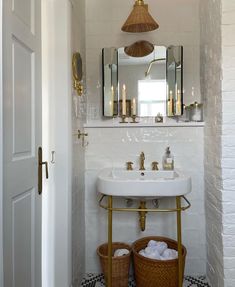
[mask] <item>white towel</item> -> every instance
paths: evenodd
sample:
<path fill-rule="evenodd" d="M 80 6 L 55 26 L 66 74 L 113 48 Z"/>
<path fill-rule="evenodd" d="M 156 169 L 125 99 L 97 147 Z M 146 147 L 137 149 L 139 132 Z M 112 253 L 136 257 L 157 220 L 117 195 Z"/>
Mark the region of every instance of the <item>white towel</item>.
<path fill-rule="evenodd" d="M 156 251 L 149 254 L 146 254 L 145 258 L 146 257 L 150 259 L 161 260 L 161 257 L 157 250 L 154 250 Z"/>
<path fill-rule="evenodd" d="M 115 249 L 114 256 L 115 257 L 119 257 L 129 254 L 129 250 L 125 249 L 117 249 L 116 251 Z"/>
<path fill-rule="evenodd" d="M 164 260 L 170 260 L 177 259 L 178 257 L 178 252 L 176 250 L 172 249 L 166 249 L 163 253 L 161 257 L 163 261 Z"/>
<path fill-rule="evenodd" d="M 172 249 L 168 249 L 168 245 L 164 242 L 159 242 L 152 240 L 150 240 L 146 248 L 139 251 L 139 254 L 147 258 L 161 260 L 172 260 L 178 258 L 178 253 L 176 250 Z"/>
<path fill-rule="evenodd" d="M 139 251 L 139 254 L 147 258 L 154 259 L 162 260 L 161 259 L 161 257 L 157 250 L 152 250 L 152 249 L 148 247 L 145 249 L 143 249 Z"/>
<path fill-rule="evenodd" d="M 150 248 L 155 251 L 156 249 L 160 255 L 162 255 L 164 251 L 168 248 L 167 244 L 164 242 L 159 242 L 152 240 L 150 241 L 149 242 L 147 246 L 147 248 Z"/>
<path fill-rule="evenodd" d="M 145 254 L 145 250 L 143 249 L 139 251 L 139 254 L 145 257 L 146 257 Z"/>
<path fill-rule="evenodd" d="M 150 240 L 147 246 L 148 247 L 156 246 L 158 243 L 158 242 L 154 240 Z"/>

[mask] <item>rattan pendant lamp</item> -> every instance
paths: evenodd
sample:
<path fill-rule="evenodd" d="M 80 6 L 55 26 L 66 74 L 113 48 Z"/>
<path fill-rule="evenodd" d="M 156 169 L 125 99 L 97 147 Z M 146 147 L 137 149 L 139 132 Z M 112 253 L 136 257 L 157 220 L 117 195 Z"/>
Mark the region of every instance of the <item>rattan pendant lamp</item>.
<path fill-rule="evenodd" d="M 131 13 L 122 27 L 122 31 L 126 32 L 135 33 L 147 32 L 155 30 L 159 27 L 158 23 L 155 21 L 148 11 L 148 5 L 143 2 L 145 1 L 141 0 L 136 0 Z"/>
<path fill-rule="evenodd" d="M 129 46 L 125 47 L 124 50 L 127 55 L 133 57 L 144 57 L 150 54 L 154 51 L 154 45 L 148 41 L 142 40 L 134 43 Z"/>

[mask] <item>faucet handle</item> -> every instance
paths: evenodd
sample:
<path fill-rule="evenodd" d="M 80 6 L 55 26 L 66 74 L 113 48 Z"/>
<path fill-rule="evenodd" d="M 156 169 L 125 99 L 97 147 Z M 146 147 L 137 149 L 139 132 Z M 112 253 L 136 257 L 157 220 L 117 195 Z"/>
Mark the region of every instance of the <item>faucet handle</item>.
<path fill-rule="evenodd" d="M 127 163 L 126 161 L 127 169 L 128 170 L 133 170 L 133 162 L 129 161 Z"/>
<path fill-rule="evenodd" d="M 153 161 L 155 162 L 152 162 L 152 170 L 159 170 L 158 165 L 159 163 L 157 161 Z"/>

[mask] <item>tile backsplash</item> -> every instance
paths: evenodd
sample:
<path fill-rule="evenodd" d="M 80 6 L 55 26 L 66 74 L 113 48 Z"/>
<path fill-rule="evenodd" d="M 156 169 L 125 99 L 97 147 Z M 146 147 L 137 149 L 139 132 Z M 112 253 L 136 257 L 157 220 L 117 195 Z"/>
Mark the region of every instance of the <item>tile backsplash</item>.
<path fill-rule="evenodd" d="M 99 265 L 96 253 L 96 249 L 99 244 L 107 241 L 107 213 L 98 206 L 98 195 L 96 191 L 96 179 L 98 174 L 102 168 L 112 166 L 124 168 L 127 161 L 133 161 L 135 168 L 138 168 L 139 156 L 140 152 L 144 150 L 146 159 L 145 164 L 146 168 L 150 168 L 152 161 L 158 161 L 161 167 L 162 157 L 167 146 L 170 146 L 175 159 L 175 168 L 183 171 L 191 176 L 193 189 L 187 198 L 192 202 L 192 207 L 187 211 L 183 213 L 183 242 L 188 250 L 186 270 L 186 274 L 205 274 L 206 270 L 205 216 L 204 207 L 204 190 L 203 135 L 204 127 L 141 127 L 136 128 L 85 128 L 89 135 L 89 143 L 85 153 L 85 184 L 86 188 L 85 192 L 86 248 L 86 272 L 99 272 Z M 127 242 L 131 243 L 140 237 L 151 235 L 163 235 L 176 238 L 176 217 L 172 214 L 147 214 L 147 227 L 144 233 L 139 231 L 138 214 L 114 213 L 114 240 Z M 170 204 L 169 200 L 161 200 L 160 203 L 166 205 Z M 125 205 L 125 200 L 119 200 L 120 204 Z"/>

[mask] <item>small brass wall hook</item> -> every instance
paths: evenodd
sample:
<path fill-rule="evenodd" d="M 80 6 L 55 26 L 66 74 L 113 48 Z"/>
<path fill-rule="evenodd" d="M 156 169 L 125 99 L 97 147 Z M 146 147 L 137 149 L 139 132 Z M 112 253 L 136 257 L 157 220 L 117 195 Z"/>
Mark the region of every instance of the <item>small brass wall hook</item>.
<path fill-rule="evenodd" d="M 88 133 L 82 133 L 80 129 L 79 129 L 77 133 L 76 133 L 73 135 L 78 137 L 78 139 L 82 139 L 82 146 L 84 147 L 88 146 L 89 143 L 87 142 L 85 142 L 85 137 L 89 136 L 88 135 Z"/>
<path fill-rule="evenodd" d="M 78 136 L 78 140 L 79 139 L 83 137 L 88 136 L 88 133 L 82 133 L 79 129 L 77 134 L 76 135 Z"/>

